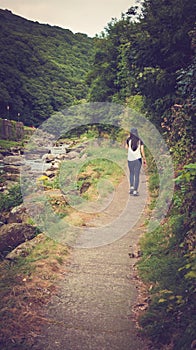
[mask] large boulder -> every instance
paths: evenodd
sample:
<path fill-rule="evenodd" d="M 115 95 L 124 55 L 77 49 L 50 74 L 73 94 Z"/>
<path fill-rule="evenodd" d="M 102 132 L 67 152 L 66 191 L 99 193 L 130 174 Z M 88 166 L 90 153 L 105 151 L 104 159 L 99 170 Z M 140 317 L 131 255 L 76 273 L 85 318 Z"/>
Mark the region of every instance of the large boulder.
<path fill-rule="evenodd" d="M 36 227 L 28 224 L 20 223 L 13 223 L 9 224 L 6 224 L 0 227 L 0 256 L 2 257 L 6 256 L 6 255 L 20 244 L 24 242 L 33 238 L 36 234 Z"/>
<path fill-rule="evenodd" d="M 38 234 L 37 236 L 30 240 L 23 243 L 22 243 L 9 253 L 7 254 L 5 258 L 9 260 L 14 262 L 16 260 L 20 257 L 24 257 L 28 256 L 34 247 L 36 247 L 37 244 L 44 241 L 45 237 L 45 235 L 43 234 Z"/>

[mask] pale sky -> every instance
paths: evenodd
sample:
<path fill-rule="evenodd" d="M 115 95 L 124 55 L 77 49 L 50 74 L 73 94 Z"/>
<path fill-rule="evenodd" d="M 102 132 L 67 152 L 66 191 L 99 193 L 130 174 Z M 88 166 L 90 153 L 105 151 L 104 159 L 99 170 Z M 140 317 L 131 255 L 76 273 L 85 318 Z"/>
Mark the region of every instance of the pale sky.
<path fill-rule="evenodd" d="M 85 33 L 89 36 L 95 36 L 95 34 L 100 34 L 111 20 L 113 18 L 120 19 L 121 13 L 125 13 L 131 6 L 135 5 L 136 0 L 0 0 L 0 9 L 7 9 L 18 15 L 30 20 L 37 21 L 40 23 L 45 23 L 52 25 L 56 25 L 63 28 L 69 29 L 74 33 L 78 32 Z"/>

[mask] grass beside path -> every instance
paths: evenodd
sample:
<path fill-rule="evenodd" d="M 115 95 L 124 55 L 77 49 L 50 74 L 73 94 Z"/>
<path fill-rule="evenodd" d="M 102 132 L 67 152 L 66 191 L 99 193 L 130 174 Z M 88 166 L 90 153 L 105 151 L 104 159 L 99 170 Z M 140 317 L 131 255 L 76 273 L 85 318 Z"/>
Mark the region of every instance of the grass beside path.
<path fill-rule="evenodd" d="M 48 238 L 43 234 L 39 234 L 36 238 L 34 246 L 25 251 L 26 256 L 18 258 L 16 262 L 10 262 L 5 260 L 0 263 L 0 317 L 1 321 L 0 326 L 0 340 L 1 348 L 5 350 L 10 350 L 15 349 L 26 350 L 30 347 L 41 328 L 44 322 L 48 322 L 43 315 L 43 306 L 47 304 L 51 298 L 56 292 L 56 281 L 63 277 L 65 271 L 65 264 L 68 258 L 69 254 L 68 248 L 60 245 Z"/>

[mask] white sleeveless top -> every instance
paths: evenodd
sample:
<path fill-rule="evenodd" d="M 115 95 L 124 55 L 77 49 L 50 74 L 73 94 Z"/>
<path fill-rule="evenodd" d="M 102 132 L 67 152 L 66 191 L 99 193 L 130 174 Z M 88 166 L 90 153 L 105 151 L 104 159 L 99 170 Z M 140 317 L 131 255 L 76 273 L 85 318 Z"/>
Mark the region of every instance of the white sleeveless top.
<path fill-rule="evenodd" d="M 133 161 L 141 158 L 141 153 L 140 149 L 141 143 L 139 139 L 139 141 L 137 149 L 134 151 L 132 150 L 131 145 L 132 140 L 129 140 L 128 149 L 128 161 Z"/>

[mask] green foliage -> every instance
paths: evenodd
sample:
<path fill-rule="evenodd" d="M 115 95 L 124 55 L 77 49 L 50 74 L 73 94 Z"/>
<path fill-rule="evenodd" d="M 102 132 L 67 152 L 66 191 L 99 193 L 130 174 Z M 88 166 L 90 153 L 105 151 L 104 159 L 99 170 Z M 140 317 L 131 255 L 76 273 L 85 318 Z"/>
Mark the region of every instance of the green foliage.
<path fill-rule="evenodd" d="M 13 14 L 7 10 L 0 10 L 0 81 L 0 115 L 4 118 L 20 119 L 27 125 L 36 125 L 47 118 L 55 111 L 57 111 L 73 104 L 75 100 L 85 98 L 87 93 L 87 86 L 85 82 L 85 78 L 88 71 L 91 66 L 94 43 L 94 39 L 86 37 L 87 35 L 78 33 L 74 34 L 69 30 L 64 29 L 57 27 L 53 27 L 26 20 Z M 7 109 L 8 104 L 9 105 L 9 113 Z"/>
<path fill-rule="evenodd" d="M 164 225 L 145 236 L 141 242 L 143 255 L 138 267 L 141 275 L 146 281 L 151 283 L 151 302 L 147 311 L 140 320 L 140 323 L 143 328 L 143 332 L 148 335 L 159 348 L 166 343 L 174 342 L 174 349 L 187 349 L 190 345 L 194 338 L 195 321 L 194 284 L 196 276 L 195 263 L 195 255 L 193 251 L 187 252 L 187 246 L 191 244 L 191 234 L 184 232 L 187 218 L 180 215 L 174 217 L 174 213 Z"/>
<path fill-rule="evenodd" d="M 7 210 L 11 209 L 12 208 L 21 204 L 22 202 L 22 196 L 20 186 L 21 185 L 17 184 L 10 188 L 7 194 L 0 193 L 0 211 Z"/>
<path fill-rule="evenodd" d="M 159 184 L 160 186 L 159 179 L 159 175 L 157 169 L 156 162 L 149 150 L 145 148 L 145 153 L 147 161 L 148 167 L 147 166 L 148 185 L 148 189 L 150 192 L 151 202 L 150 200 L 149 209 L 151 210 L 155 207 L 157 198 L 159 191 Z"/>
<path fill-rule="evenodd" d="M 138 94 L 137 95 L 129 96 L 126 100 L 127 107 L 133 110 L 138 112 L 142 112 L 143 110 L 143 96 Z"/>
<path fill-rule="evenodd" d="M 165 131 L 165 136 L 173 156 L 176 176 L 175 181 L 175 190 L 173 199 L 173 203 L 163 224 L 153 232 L 146 233 L 141 242 L 143 255 L 138 267 L 141 275 L 150 286 L 151 300 L 149 307 L 140 320 L 140 324 L 143 328 L 143 332 L 151 338 L 156 346 L 161 349 L 165 344 L 173 344 L 172 348 L 176 350 L 180 349 L 185 350 L 191 347 L 191 343 L 195 338 L 195 330 L 196 322 L 195 317 L 194 288 L 196 276 L 195 264 L 195 214 L 194 210 L 195 204 L 195 183 L 196 167 L 194 161 L 195 157 L 194 144 L 194 134 L 195 130 L 194 121 L 194 84 L 193 69 L 194 64 L 179 72 L 178 87 L 177 93 L 180 103 L 176 103 L 173 107 L 171 113 L 166 113 L 162 127 Z M 153 161 L 148 160 L 149 168 L 148 172 L 149 178 L 149 187 L 153 199 L 154 194 L 156 200 L 156 189 L 157 183 L 156 172 Z M 147 156 L 150 160 L 148 153 Z"/>
<path fill-rule="evenodd" d="M 113 19 L 108 25 L 101 37 L 95 42 L 96 48 L 93 67 L 87 77 L 87 82 L 90 86 L 89 93 L 89 97 L 90 101 L 100 101 L 98 102 L 111 101 L 116 102 L 123 101 L 124 98 L 127 97 L 130 91 L 130 83 L 129 78 L 130 74 L 128 58 L 129 52 L 129 46 L 127 42 L 127 34 L 129 23 L 129 18 L 124 17 L 119 21 Z"/>
<path fill-rule="evenodd" d="M 7 140 L 1 140 L 0 138 L 0 147 L 3 149 L 10 149 L 12 147 L 19 146 L 22 144 L 19 142 Z"/>
<path fill-rule="evenodd" d="M 194 212 L 194 188 L 196 171 L 195 163 L 189 163 L 184 166 L 175 180 L 177 186 L 175 191 L 173 203 L 166 221 L 158 228 L 155 231 L 146 233 L 141 242 L 141 247 L 144 255 L 137 266 L 143 279 L 150 284 L 151 302 L 147 311 L 140 320 L 140 324 L 143 328 L 143 332 L 150 337 L 155 345 L 161 349 L 164 344 L 174 343 L 173 349 L 189 349 L 194 338 L 194 332 L 196 323 L 195 316 L 195 305 L 194 301 L 196 273 L 196 258 L 194 248 L 195 241 Z M 154 171 L 148 174 L 151 177 Z"/>
<path fill-rule="evenodd" d="M 145 42 L 145 51 L 144 55 L 137 50 L 138 59 L 142 67 L 155 67 L 157 66 L 170 72 L 174 72 L 180 68 L 187 65 L 187 62 L 189 62 L 192 51 L 191 46 L 191 39 L 188 34 L 189 31 L 194 28 L 195 16 L 194 17 L 195 7 L 195 2 L 186 0 L 185 1 L 173 0 L 169 2 L 165 0 L 146 0 L 143 4 L 143 16 L 141 20 L 142 29 L 143 31 L 140 36 L 143 34 L 143 39 L 141 44 L 137 42 L 139 46 Z"/>
<path fill-rule="evenodd" d="M 195 22 L 195 2 L 187 0 L 183 1 L 179 0 L 173 0 L 169 2 L 165 0 L 147 0 L 142 2 L 142 14 L 138 17 L 137 11 L 132 8 L 118 21 L 114 20 L 109 23 L 103 36 L 96 42 L 97 46 L 93 68 L 89 76 L 90 89 L 89 98 L 94 101 L 114 101 L 116 102 L 125 101 L 127 97 L 139 94 L 143 96 L 143 100 L 145 107 L 150 113 L 149 117 L 158 125 L 160 125 L 161 117 L 174 102 L 176 97 L 176 84 L 178 76 L 178 71 L 183 68 L 181 75 L 191 62 L 193 55 L 193 49 L 191 45 L 191 34 L 194 28 Z M 186 89 L 185 83 L 182 83 L 180 89 Z M 136 15 L 136 21 L 133 20 L 134 12 Z M 184 78 L 190 77 L 191 70 L 188 75 Z"/>
<path fill-rule="evenodd" d="M 179 176 L 175 179 L 176 183 L 189 183 L 193 180 L 195 179 L 196 175 L 196 163 L 192 163 L 185 165 L 183 169 L 183 170 Z"/>

